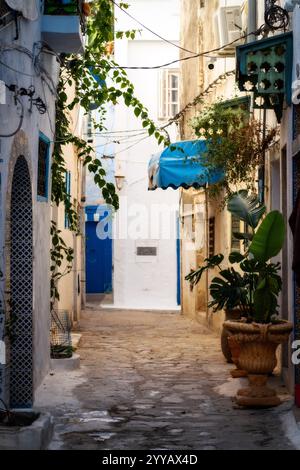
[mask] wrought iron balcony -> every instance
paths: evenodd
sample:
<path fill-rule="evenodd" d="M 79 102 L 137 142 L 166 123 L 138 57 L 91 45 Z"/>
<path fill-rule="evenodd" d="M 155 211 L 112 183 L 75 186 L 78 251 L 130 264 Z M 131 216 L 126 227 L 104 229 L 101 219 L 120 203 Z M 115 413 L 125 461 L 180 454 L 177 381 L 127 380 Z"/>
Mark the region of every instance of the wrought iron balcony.
<path fill-rule="evenodd" d="M 84 12 L 84 6 L 85 2 L 82 0 L 45 0 L 44 9 L 44 14 L 42 24 L 42 36 L 44 41 L 47 42 L 52 49 L 59 53 L 81 53 L 83 50 L 83 46 L 84 42 L 83 38 L 86 28 L 86 22 Z"/>

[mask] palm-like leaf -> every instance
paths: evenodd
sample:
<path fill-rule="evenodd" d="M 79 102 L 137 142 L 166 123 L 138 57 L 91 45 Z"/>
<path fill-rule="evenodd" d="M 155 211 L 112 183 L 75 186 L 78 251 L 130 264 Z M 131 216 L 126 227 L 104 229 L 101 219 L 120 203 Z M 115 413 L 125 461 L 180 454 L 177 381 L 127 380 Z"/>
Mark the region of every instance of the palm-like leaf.
<path fill-rule="evenodd" d="M 249 249 L 250 253 L 252 253 L 255 259 L 263 263 L 268 262 L 272 258 L 278 255 L 284 245 L 286 229 L 284 218 L 280 212 L 276 211 L 273 211 L 269 213 L 260 226 L 254 237 Z"/>
<path fill-rule="evenodd" d="M 257 227 L 260 221 L 266 210 L 266 207 L 260 203 L 259 199 L 255 196 L 249 194 L 247 190 L 241 190 L 230 198 L 228 205 L 228 209 L 233 215 L 237 217 L 242 221 L 249 225 L 253 230 Z"/>

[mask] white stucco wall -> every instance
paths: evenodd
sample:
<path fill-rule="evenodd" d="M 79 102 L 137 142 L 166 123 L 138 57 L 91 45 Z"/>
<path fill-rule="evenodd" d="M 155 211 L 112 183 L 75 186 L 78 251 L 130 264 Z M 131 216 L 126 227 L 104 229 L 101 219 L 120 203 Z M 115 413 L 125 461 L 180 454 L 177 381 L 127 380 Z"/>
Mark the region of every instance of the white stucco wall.
<path fill-rule="evenodd" d="M 114 303 L 115 307 L 143 309 L 177 309 L 177 261 L 175 231 L 176 233 L 176 210 L 178 210 L 179 194 L 174 190 L 149 192 L 147 170 L 150 156 L 163 148 L 158 146 L 155 138 L 147 138 L 126 151 L 122 151 L 131 144 L 116 147 L 116 159 L 115 168 L 123 173 L 125 177 L 124 187 L 120 193 L 121 204 L 119 213 L 115 216 L 115 237 L 117 233 L 117 227 L 123 227 L 126 220 L 132 233 L 126 239 L 114 241 Z M 117 63 L 124 66 L 152 66 L 177 60 L 180 52 L 177 48 L 162 41 L 148 32 L 144 31 L 133 40 L 115 40 L 115 58 Z M 172 41 L 179 41 L 179 8 L 178 1 L 170 0 L 159 1 L 147 0 L 130 2 L 130 13 L 153 30 Z M 135 95 L 148 107 L 151 118 L 158 124 L 159 82 L 159 74 L 157 70 L 137 71 L 128 71 L 128 75 L 135 87 Z M 115 109 L 115 130 L 142 129 L 141 121 L 134 116 L 132 111 L 121 105 Z M 154 228 L 162 205 L 166 208 L 162 220 L 170 219 L 170 225 L 173 229 L 173 238 L 164 240 L 160 234 L 147 233 L 147 228 Z M 117 9 L 117 30 L 140 29 L 138 25 Z M 149 246 L 157 248 L 157 257 L 136 257 L 137 246 Z M 176 128 L 172 127 L 168 128 L 172 142 L 177 141 Z M 159 224 L 161 231 L 164 224 Z M 178 64 L 172 66 L 177 68 Z"/>
<path fill-rule="evenodd" d="M 33 84 L 36 91 L 35 95 L 40 96 L 47 105 L 47 114 L 40 115 L 35 106 L 30 113 L 28 97 L 21 97 L 25 110 L 22 128 L 28 143 L 28 163 L 30 168 L 33 198 L 33 240 L 34 246 L 33 291 L 33 328 L 34 334 L 33 341 L 34 359 L 33 363 L 34 387 L 38 386 L 48 369 L 50 361 L 49 346 L 50 317 L 49 310 L 50 297 L 49 280 L 50 214 L 50 202 L 37 202 L 37 167 L 39 130 L 53 141 L 55 102 L 55 96 L 50 93 L 47 85 L 42 86 L 41 76 L 37 76 L 29 56 L 15 49 L 19 46 L 26 47 L 30 52 L 34 51 L 34 43 L 41 40 L 40 22 L 41 16 L 35 21 L 30 21 L 20 18 L 19 23 L 19 39 L 15 39 L 16 31 L 13 23 L 0 32 L 0 46 L 10 45 L 12 50 L 1 53 L 1 60 L 17 71 L 9 70 L 0 63 L 0 78 L 8 85 L 14 84 L 21 88 L 27 88 Z M 5 226 L 7 217 L 6 208 L 8 203 L 7 196 L 10 192 L 11 182 L 8 176 L 8 171 L 13 140 L 18 139 L 18 135 L 11 138 L 0 138 L 1 207 L 0 212 L 0 237 L 1 267 L 5 266 L 6 254 L 4 247 L 5 239 Z M 14 102 L 12 93 L 6 90 L 6 104 L 0 105 L 0 135 L 16 130 L 19 120 L 19 114 Z M 52 55 L 41 53 L 41 61 L 56 85 L 58 68 L 56 60 Z M 41 5 L 38 0 L 36 5 Z"/>

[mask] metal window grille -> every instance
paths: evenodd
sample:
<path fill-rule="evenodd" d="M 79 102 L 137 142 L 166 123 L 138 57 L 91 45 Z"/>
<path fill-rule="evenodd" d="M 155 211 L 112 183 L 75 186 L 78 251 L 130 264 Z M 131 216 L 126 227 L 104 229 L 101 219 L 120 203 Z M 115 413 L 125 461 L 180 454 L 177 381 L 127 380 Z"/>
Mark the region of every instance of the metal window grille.
<path fill-rule="evenodd" d="M 215 219 L 214 217 L 209 219 L 209 257 L 211 257 L 215 255 Z"/>
<path fill-rule="evenodd" d="M 63 348 L 71 348 L 72 346 L 71 329 L 72 331 L 72 318 L 69 312 L 65 310 L 60 310 L 56 311 L 52 311 L 51 316 L 50 345 L 51 343 L 51 357 L 55 358 L 60 350 Z"/>
<path fill-rule="evenodd" d="M 24 157 L 20 155 L 15 166 L 12 184 L 11 205 L 11 220 L 10 237 L 11 241 L 10 266 L 10 290 L 11 294 L 10 303 L 10 312 L 12 323 L 12 331 L 10 349 L 10 406 L 17 408 L 32 407 L 33 397 L 33 359 L 32 355 L 33 343 L 33 323 L 32 318 L 33 298 L 33 255 L 32 232 L 32 197 L 30 177 L 27 163 Z"/>
<path fill-rule="evenodd" d="M 38 156 L 38 170 L 37 193 L 39 197 L 47 198 L 48 188 L 48 162 L 49 144 L 43 139 L 39 137 Z"/>

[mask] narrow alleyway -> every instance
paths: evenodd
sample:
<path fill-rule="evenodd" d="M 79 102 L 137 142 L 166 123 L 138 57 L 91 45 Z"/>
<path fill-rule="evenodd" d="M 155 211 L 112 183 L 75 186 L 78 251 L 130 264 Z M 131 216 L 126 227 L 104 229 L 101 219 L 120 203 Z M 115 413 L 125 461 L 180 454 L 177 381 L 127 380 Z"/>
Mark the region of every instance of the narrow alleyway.
<path fill-rule="evenodd" d="M 115 311 L 87 311 L 84 316 L 81 325 L 82 338 L 79 350 L 81 357 L 81 369 L 73 372 L 59 372 L 49 375 L 39 391 L 38 405 L 46 404 L 55 418 L 56 427 L 51 449 L 100 449 L 104 450 L 119 449 L 184 450 L 219 449 L 292 449 L 292 445 L 285 436 L 282 428 L 281 419 L 286 413 L 286 404 L 281 409 L 256 411 L 237 409 L 230 396 L 230 388 L 237 385 L 229 378 L 230 365 L 225 364 L 219 348 L 219 338 L 213 335 L 204 327 L 177 314 Z"/>

